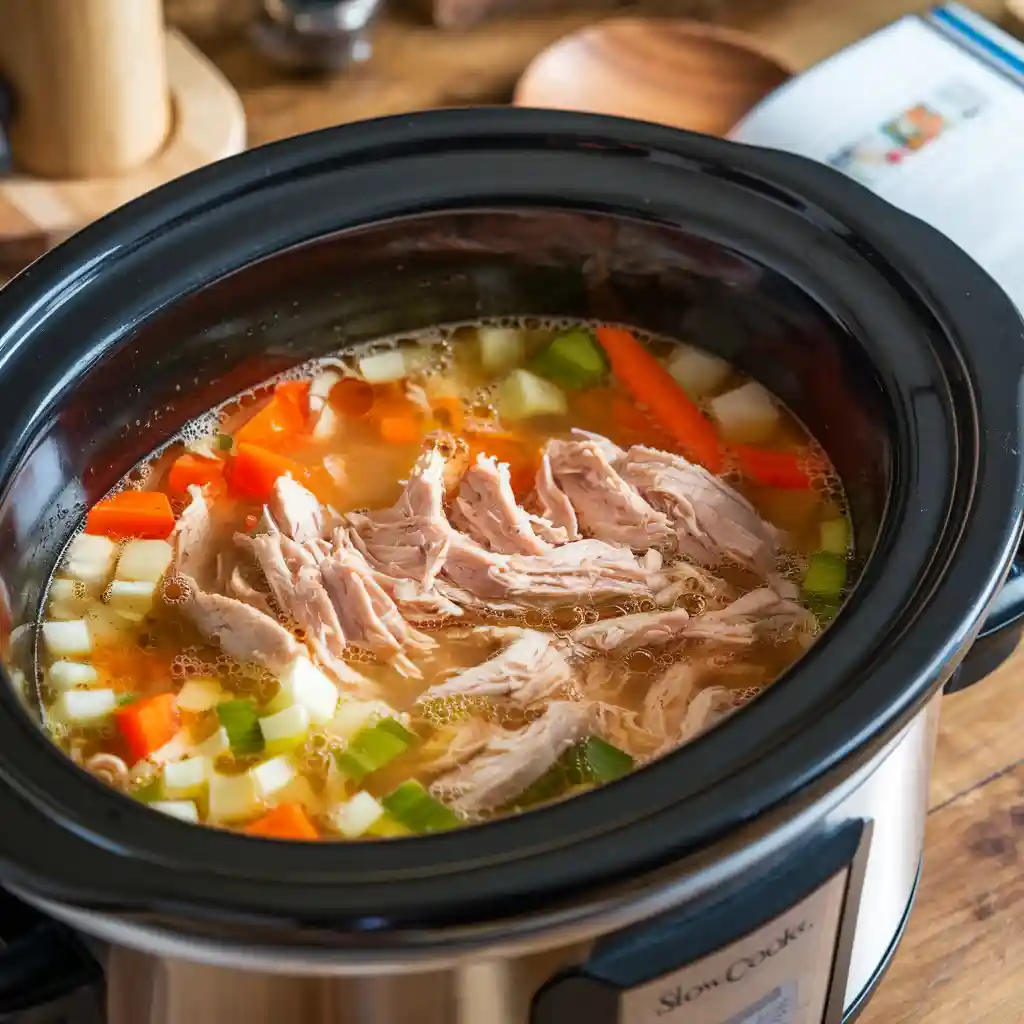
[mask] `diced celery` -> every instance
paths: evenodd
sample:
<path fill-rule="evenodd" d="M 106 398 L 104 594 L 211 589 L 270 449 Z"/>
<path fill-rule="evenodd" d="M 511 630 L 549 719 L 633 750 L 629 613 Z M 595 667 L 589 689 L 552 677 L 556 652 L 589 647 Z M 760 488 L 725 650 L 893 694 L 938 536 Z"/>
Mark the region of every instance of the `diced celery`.
<path fill-rule="evenodd" d="M 117 708 L 117 696 L 111 688 L 102 690 L 70 690 L 62 693 L 53 706 L 52 710 L 55 717 L 62 721 L 73 724 L 89 724 L 105 718 Z"/>
<path fill-rule="evenodd" d="M 510 420 L 516 420 L 548 415 L 564 415 L 568 409 L 567 399 L 563 391 L 556 384 L 524 369 L 518 369 L 509 374 L 498 387 L 496 398 L 499 412 Z"/>
<path fill-rule="evenodd" d="M 257 793 L 266 800 L 290 784 L 296 776 L 296 770 L 291 760 L 286 756 L 278 756 L 262 763 L 249 770 L 255 784 Z"/>
<path fill-rule="evenodd" d="M 350 740 L 345 750 L 336 753 L 335 760 L 339 769 L 348 777 L 357 782 L 388 764 L 418 742 L 418 737 L 392 718 L 384 718 L 372 726 L 361 729 Z"/>
<path fill-rule="evenodd" d="M 241 821 L 256 816 L 263 807 L 262 802 L 256 789 L 256 784 L 249 771 L 238 775 L 225 775 L 214 773 L 210 781 L 209 796 L 209 816 L 212 821 L 227 823 Z"/>
<path fill-rule="evenodd" d="M 329 732 L 347 741 L 361 728 L 377 718 L 388 717 L 396 718 L 398 713 L 385 702 L 380 700 L 362 700 L 347 698 L 341 701 L 332 720 L 327 727 Z"/>
<path fill-rule="evenodd" d="M 65 660 L 60 660 L 51 665 L 47 674 L 48 685 L 55 689 L 62 690 L 69 690 L 81 686 L 90 686 L 98 681 L 98 673 L 91 665 Z"/>
<path fill-rule="evenodd" d="M 566 795 L 571 791 L 613 781 L 631 772 L 635 767 L 634 759 L 630 755 L 597 736 L 592 735 L 566 751 L 547 772 L 511 801 L 507 807 L 521 809 L 547 802 Z"/>
<path fill-rule="evenodd" d="M 221 725 L 227 732 L 232 752 L 237 756 L 245 756 L 260 753 L 265 746 L 254 702 L 248 699 L 236 699 L 219 703 L 216 708 Z"/>
<path fill-rule="evenodd" d="M 413 831 L 399 822 L 390 814 L 386 812 L 368 829 L 365 834 L 377 838 L 391 838 L 409 836 L 414 835 Z"/>
<path fill-rule="evenodd" d="M 152 809 L 186 822 L 195 824 L 199 822 L 199 815 L 195 802 L 188 800 L 151 801 L 148 806 Z"/>
<path fill-rule="evenodd" d="M 92 650 L 92 641 L 89 628 L 84 619 L 64 621 L 47 621 L 42 624 L 42 636 L 47 652 L 56 658 L 75 658 L 89 655 Z"/>
<path fill-rule="evenodd" d="M 581 785 L 590 782 L 605 783 L 620 778 L 633 770 L 636 765 L 632 756 L 597 736 L 590 736 L 578 745 L 577 754 L 582 772 Z"/>
<path fill-rule="evenodd" d="M 565 388 L 580 389 L 595 385 L 607 375 L 609 368 L 607 357 L 590 332 L 582 329 L 575 329 L 556 336 L 532 361 L 529 367 L 533 372 Z"/>
<path fill-rule="evenodd" d="M 107 602 L 110 608 L 131 622 L 141 622 L 151 610 L 155 598 L 156 584 L 152 582 L 115 580 L 110 586 L 107 592 Z"/>
<path fill-rule="evenodd" d="M 347 838 L 357 838 L 367 833 L 385 814 L 384 808 L 373 796 L 364 791 L 360 791 L 329 815 L 329 822 L 339 833 Z"/>
<path fill-rule="evenodd" d="M 811 595 L 821 598 L 834 599 L 839 597 L 846 585 L 847 573 L 847 559 L 826 551 L 817 551 L 810 559 L 803 583 L 803 593 L 807 596 Z"/>
<path fill-rule="evenodd" d="M 219 682 L 215 679 L 203 677 L 190 679 L 186 681 L 177 695 L 176 704 L 181 710 L 194 713 L 201 713 L 214 708 L 223 699 L 224 693 Z"/>
<path fill-rule="evenodd" d="M 299 656 L 287 667 L 280 679 L 280 692 L 271 705 L 270 711 L 279 711 L 293 704 L 299 704 L 305 707 L 312 723 L 323 726 L 332 720 L 338 705 L 339 695 L 336 685 L 304 656 Z"/>
<path fill-rule="evenodd" d="M 371 383 L 386 383 L 404 378 L 408 373 L 406 361 L 403 351 L 398 348 L 385 351 L 362 357 L 358 362 L 358 370 L 365 380 Z"/>
<path fill-rule="evenodd" d="M 423 833 L 441 831 L 458 827 L 463 824 L 462 819 L 453 811 L 432 797 L 418 781 L 410 780 L 399 786 L 382 800 L 385 809 L 401 824 L 415 833 Z"/>
<path fill-rule="evenodd" d="M 722 437 L 731 442 L 758 443 L 770 440 L 781 422 L 781 416 L 774 399 L 760 384 L 752 381 L 711 399 L 709 404 L 712 415 L 718 423 Z"/>
<path fill-rule="evenodd" d="M 478 328 L 481 363 L 485 371 L 496 373 L 508 371 L 520 365 L 525 357 L 526 350 L 523 332 L 517 328 L 485 327 Z"/>
<path fill-rule="evenodd" d="M 138 802 L 149 803 L 163 799 L 163 782 L 161 776 L 154 776 L 130 791 L 129 795 Z"/>
<path fill-rule="evenodd" d="M 171 561 L 173 552 L 171 545 L 165 540 L 132 540 L 125 545 L 118 560 L 114 578 L 121 581 L 158 583 L 166 571 Z"/>
<path fill-rule="evenodd" d="M 700 398 L 717 390 L 729 377 L 731 370 L 728 362 L 703 350 L 687 345 L 681 345 L 672 352 L 667 361 L 667 370 L 691 397 Z"/>
<path fill-rule="evenodd" d="M 102 590 L 111 578 L 117 558 L 118 545 L 108 537 L 80 533 L 70 544 L 62 569 L 74 580 L 78 580 L 94 591 Z"/>
<path fill-rule="evenodd" d="M 217 448 L 222 451 L 231 452 L 233 445 L 233 437 L 227 434 L 219 433 L 216 439 Z"/>
<path fill-rule="evenodd" d="M 184 798 L 196 796 L 204 790 L 212 773 L 210 761 L 206 758 L 199 755 L 165 765 L 163 772 L 164 790 L 168 797 L 172 799 Z"/>
<path fill-rule="evenodd" d="M 230 751 L 230 740 L 226 729 L 220 727 L 217 731 L 195 746 L 196 755 L 214 759 Z"/>
<path fill-rule="evenodd" d="M 310 722 L 308 711 L 303 705 L 296 704 L 277 713 L 259 719 L 259 726 L 263 735 L 267 752 L 271 754 L 284 753 L 296 747 L 304 741 L 308 733 Z"/>
<path fill-rule="evenodd" d="M 849 521 L 845 517 L 822 521 L 820 525 L 820 546 L 823 551 L 842 557 L 846 557 L 851 546 L 851 534 Z"/>

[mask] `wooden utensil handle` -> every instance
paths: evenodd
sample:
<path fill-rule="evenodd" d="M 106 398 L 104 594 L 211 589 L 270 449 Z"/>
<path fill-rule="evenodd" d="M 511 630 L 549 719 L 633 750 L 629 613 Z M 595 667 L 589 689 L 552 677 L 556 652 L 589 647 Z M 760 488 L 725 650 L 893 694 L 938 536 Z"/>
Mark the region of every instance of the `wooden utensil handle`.
<path fill-rule="evenodd" d="M 0 74 L 13 89 L 15 108 L 10 138 L 16 164 L 33 173 L 54 178 L 111 176 L 122 173 L 145 162 L 159 150 L 168 135 L 171 120 L 161 0 L 0 0 Z"/>

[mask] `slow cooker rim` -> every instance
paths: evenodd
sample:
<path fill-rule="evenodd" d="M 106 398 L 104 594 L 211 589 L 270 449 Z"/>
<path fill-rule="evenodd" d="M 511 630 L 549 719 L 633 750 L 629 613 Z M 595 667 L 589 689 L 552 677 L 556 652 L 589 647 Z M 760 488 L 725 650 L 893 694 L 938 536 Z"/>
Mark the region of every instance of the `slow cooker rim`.
<path fill-rule="evenodd" d="M 1009 553 L 1016 541 L 1016 524 L 1019 517 L 1016 513 L 1020 511 L 1014 505 L 1013 512 L 1007 521 L 1001 522 L 995 534 L 989 533 L 987 539 L 990 542 L 983 546 L 988 547 L 988 561 L 991 562 L 993 554 L 997 556 L 996 561 L 1001 563 L 1004 560 L 1008 560 Z M 980 613 L 980 605 L 984 604 L 991 595 L 991 591 L 996 583 L 992 580 L 989 586 L 981 588 L 980 592 L 976 593 L 976 599 L 972 603 L 972 607 L 966 618 L 961 614 L 960 619 L 961 625 L 971 617 L 975 612 Z M 632 135 L 639 131 L 645 131 L 649 130 L 655 135 L 664 134 L 664 130 L 655 128 L 652 126 L 640 126 L 640 128 L 627 122 L 616 122 L 614 125 L 617 132 L 624 125 L 629 126 L 629 134 Z M 563 115 L 554 115 L 554 123 L 545 115 L 540 119 L 543 124 L 537 126 L 538 129 L 542 127 L 547 131 L 557 134 L 558 130 L 557 123 L 563 120 Z M 695 148 L 708 147 L 713 151 L 715 147 L 719 147 L 724 144 L 701 139 L 693 142 Z M 51 281 L 55 281 L 61 274 L 57 269 L 60 261 L 56 261 L 51 259 L 49 263 Z M 107 225 L 106 235 L 108 240 L 112 241 L 119 232 L 119 224 Z M 96 231 L 91 240 L 93 249 L 102 244 L 104 231 Z M 75 257 L 72 251 L 63 253 L 63 264 L 66 266 L 75 262 Z M 85 785 L 97 785 L 92 780 L 80 775 L 80 773 L 69 771 L 69 777 L 73 774 L 76 778 L 80 777 L 81 782 Z M 552 808 L 539 812 L 529 817 L 537 818 L 541 815 L 550 815 L 558 812 L 560 808 Z M 877 204 L 883 208 L 890 214 L 889 208 L 885 207 L 872 197 L 858 196 L 858 200 L 870 198 L 870 202 L 865 205 Z M 431 115 L 428 119 L 436 124 L 438 120 L 448 121 L 448 118 L 442 115 Z M 591 135 L 599 134 L 597 131 L 591 132 L 589 128 L 589 123 L 592 123 L 594 119 L 587 118 L 583 120 L 588 122 L 588 128 L 587 132 L 581 132 L 578 134 Z M 837 185 L 837 176 L 828 183 L 830 188 L 841 190 L 841 187 Z M 169 822 L 165 824 L 177 831 L 185 832 L 175 823 Z M 31 278 L 38 278 L 41 271 L 37 266 L 34 273 L 30 272 Z M 910 695 L 909 691 L 903 695 L 906 699 L 904 702 L 904 707 L 909 706 Z M 33 285 L 33 281 L 28 281 L 22 280 L 22 290 L 25 291 L 25 286 L 29 286 Z M 480 112 L 468 112 L 469 120 L 473 120 Z M 34 286 L 38 291 L 39 287 L 45 289 L 45 279 Z M 955 629 L 952 635 L 952 640 L 962 639 Z M 669 133 L 674 141 L 678 144 L 678 134 L 674 133 Z M 730 154 L 729 158 L 732 163 L 737 162 L 736 154 Z M 693 159 L 693 153 L 688 153 L 683 155 L 683 159 Z M 139 808 L 131 808 L 138 814 L 145 814 L 146 812 Z M 0 351 L 0 366 L 4 362 L 2 349 Z M 616 145 L 621 141 L 617 136 L 613 140 L 613 145 Z M 508 822 L 495 827 L 501 827 L 516 823 Z M 596 119 L 599 123 L 605 123 L 608 119 Z M 150 202 L 154 201 L 152 197 L 148 197 L 143 202 L 149 201 Z M 570 121 L 576 121 L 575 116 L 569 115 Z M 204 830 L 190 830 L 197 834 L 201 833 Z M 723 730 L 731 727 L 735 723 L 729 723 Z M 128 214 L 119 214 L 117 218 L 123 218 Z M 83 244 L 91 239 L 78 240 Z M 262 844 L 261 845 L 276 846 L 279 844 Z M 853 199 L 852 192 L 846 199 Z M 450 115 L 454 112 L 444 112 L 444 115 Z M 114 793 L 107 793 L 108 796 L 115 797 Z M 1019 430 L 1019 424 L 1014 423 L 1014 426 Z M 131 218 L 124 224 L 131 224 Z M 823 641 L 820 647 L 823 647 L 827 641 Z M 462 838 L 463 844 L 465 841 L 465 833 Z M 726 156 L 720 150 L 719 155 Z M 987 285 L 992 288 L 990 281 Z M 333 133 L 320 133 L 330 135 Z M 817 168 L 814 173 L 819 173 Z M 945 652 L 939 652 L 940 656 Z M 70 763 L 66 766 L 70 769 Z M 123 800 L 119 803 L 126 803 Z M 962 256 L 957 258 L 962 260 Z M 995 544 L 991 543 L 995 539 Z M 933 680 L 932 685 L 936 685 Z M 380 122 L 375 123 L 379 126 Z M 525 112 L 531 114 L 534 112 Z M 308 140 L 303 140 L 304 143 Z M 255 164 L 250 165 L 255 167 Z M 168 833 L 169 836 L 173 833 Z M 1017 323 L 1019 326 L 1019 319 Z M 297 852 L 293 850 L 290 852 Z"/>

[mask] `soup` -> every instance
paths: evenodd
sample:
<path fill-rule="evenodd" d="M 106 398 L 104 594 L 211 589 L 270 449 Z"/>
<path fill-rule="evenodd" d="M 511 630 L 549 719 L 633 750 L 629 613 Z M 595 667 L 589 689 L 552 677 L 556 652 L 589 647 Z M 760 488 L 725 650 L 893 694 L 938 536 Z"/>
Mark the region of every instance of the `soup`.
<path fill-rule="evenodd" d="M 308 365 L 233 399 L 190 425 L 92 508 L 49 583 L 40 626 L 39 686 L 48 731 L 74 762 L 138 801 L 183 820 L 283 840 L 346 840 L 423 834 L 518 812 L 616 780 L 698 736 L 764 690 L 804 651 L 839 608 L 850 575 L 851 532 L 841 488 L 821 448 L 773 396 L 720 359 L 697 349 L 606 325 L 511 323 L 460 325 L 381 342 Z"/>

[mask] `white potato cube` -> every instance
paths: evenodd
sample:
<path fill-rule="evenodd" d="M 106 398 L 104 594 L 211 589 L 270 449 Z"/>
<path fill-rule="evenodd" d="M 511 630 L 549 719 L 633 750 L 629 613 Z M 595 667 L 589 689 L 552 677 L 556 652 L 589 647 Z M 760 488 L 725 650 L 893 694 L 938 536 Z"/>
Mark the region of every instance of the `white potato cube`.
<path fill-rule="evenodd" d="M 176 697 L 176 703 L 179 709 L 187 712 L 200 713 L 212 709 L 224 699 L 224 692 L 219 682 L 215 679 L 203 677 L 197 677 L 186 681 Z"/>
<path fill-rule="evenodd" d="M 257 793 L 266 800 L 286 787 L 296 777 L 296 770 L 290 759 L 285 756 L 278 756 L 252 768 L 249 773 L 252 777 Z"/>
<path fill-rule="evenodd" d="M 48 670 L 47 677 L 48 685 L 54 689 L 61 690 L 69 690 L 79 687 L 86 687 L 94 685 L 98 680 L 98 674 L 95 668 L 90 665 L 66 660 L 61 660 L 53 663 Z"/>
<path fill-rule="evenodd" d="M 276 710 L 279 699 L 281 709 L 292 704 L 302 705 L 308 713 L 311 722 L 322 725 L 330 721 L 334 715 L 339 699 L 339 693 L 333 682 L 311 663 L 307 657 L 300 656 L 293 661 L 285 671 L 280 680 L 281 691 L 274 703 Z"/>
<path fill-rule="evenodd" d="M 271 753 L 282 753 L 295 747 L 304 741 L 308 733 L 310 722 L 309 713 L 304 705 L 294 704 L 280 712 L 260 718 L 259 723 L 265 742 L 267 751 Z"/>
<path fill-rule="evenodd" d="M 49 654 L 56 658 L 75 658 L 89 655 L 92 650 L 92 640 L 89 628 L 84 619 L 63 621 L 48 621 L 43 623 L 42 630 L 44 644 Z"/>
<path fill-rule="evenodd" d="M 214 759 L 230 751 L 230 741 L 226 729 L 220 727 L 217 731 L 195 747 L 195 755 Z"/>
<path fill-rule="evenodd" d="M 377 719 L 387 717 L 399 718 L 398 713 L 385 702 L 378 700 L 368 700 L 346 699 L 341 702 L 328 726 L 329 732 L 347 741 L 362 727 Z"/>
<path fill-rule="evenodd" d="M 378 801 L 368 793 L 361 791 L 339 807 L 329 817 L 330 824 L 344 837 L 354 839 L 363 835 L 384 815 L 384 809 Z"/>
<path fill-rule="evenodd" d="M 714 398 L 709 403 L 711 412 L 718 424 L 723 437 L 726 441 L 741 443 L 759 443 L 769 440 L 779 426 L 780 415 L 773 396 L 759 384 L 752 381 Z"/>
<path fill-rule="evenodd" d="M 506 372 L 524 363 L 526 352 L 525 337 L 522 331 L 516 328 L 498 327 L 479 327 L 478 335 L 481 363 L 485 370 L 492 373 Z"/>
<path fill-rule="evenodd" d="M 118 545 L 108 537 L 86 534 L 78 535 L 71 543 L 62 568 L 66 574 L 97 592 L 104 588 L 113 574 L 118 552 Z"/>
<path fill-rule="evenodd" d="M 206 787 L 213 770 L 208 759 L 201 756 L 195 756 L 165 765 L 163 774 L 164 778 L 164 791 L 170 798 L 182 798 L 196 796 Z"/>
<path fill-rule="evenodd" d="M 724 360 L 700 349 L 688 345 L 684 345 L 675 349 L 668 358 L 667 365 L 668 371 L 690 396 L 696 398 L 702 397 L 715 391 L 727 380 L 731 371 L 730 365 Z"/>
<path fill-rule="evenodd" d="M 366 356 L 358 360 L 358 370 L 365 380 L 371 383 L 385 383 L 402 379 L 407 375 L 408 371 L 405 357 L 402 350 L 392 349 Z"/>
<path fill-rule="evenodd" d="M 173 551 L 171 544 L 163 540 L 132 540 L 125 545 L 118 560 L 114 578 L 121 581 L 158 583 L 166 571 L 172 559 Z"/>
<path fill-rule="evenodd" d="M 195 803 L 189 800 L 151 801 L 147 806 L 156 811 L 189 823 L 197 824 L 199 820 L 198 810 Z"/>
<path fill-rule="evenodd" d="M 88 724 L 104 719 L 112 713 L 117 706 L 117 696 L 111 688 L 101 690 L 70 690 L 62 693 L 53 706 L 53 713 L 56 718 L 70 724 Z"/>
<path fill-rule="evenodd" d="M 156 584 L 151 582 L 115 580 L 110 586 L 107 595 L 107 604 L 115 611 L 130 622 L 141 622 L 151 610 L 155 598 Z"/>
<path fill-rule="evenodd" d="M 209 792 L 209 816 L 212 821 L 227 823 L 241 821 L 256 816 L 262 808 L 262 803 L 256 788 L 255 781 L 249 771 L 238 775 L 231 776 L 215 773 L 211 776 Z"/>
<path fill-rule="evenodd" d="M 81 581 L 64 578 L 55 578 L 49 587 L 47 612 L 50 618 L 58 620 L 65 620 L 81 618 L 90 604 L 92 600 L 86 587 Z"/>

